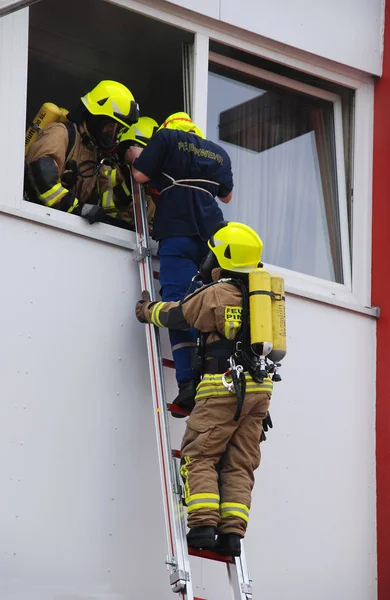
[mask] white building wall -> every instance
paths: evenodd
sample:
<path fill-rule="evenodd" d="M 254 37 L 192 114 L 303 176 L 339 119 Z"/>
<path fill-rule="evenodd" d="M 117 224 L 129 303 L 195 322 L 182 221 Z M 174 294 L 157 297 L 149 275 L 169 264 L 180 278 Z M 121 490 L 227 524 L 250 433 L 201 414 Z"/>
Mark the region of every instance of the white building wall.
<path fill-rule="evenodd" d="M 240 0 L 174 0 L 169 0 L 171 3 L 264 37 L 373 74 L 380 75 L 382 67 L 382 33 L 384 0 L 327 0 L 323 2 L 316 0 Z"/>
<path fill-rule="evenodd" d="M 384 22 L 384 10 L 385 0 L 327 0 L 323 3 L 316 0 L 242 0 L 238 2 L 234 0 L 168 0 L 168 4 L 173 4 L 249 32 L 255 33 L 267 39 L 272 40 L 375 75 L 380 75 L 382 71 L 382 41 Z M 35 0 L 0 0 L 0 13 L 15 7 L 30 4 Z M 138 0 L 107 0 L 115 3 L 138 4 Z M 162 4 L 157 0 L 149 2 L 160 8 Z"/>
<path fill-rule="evenodd" d="M 172 598 L 164 563 L 166 553 L 145 341 L 143 327 L 134 320 L 133 307 L 140 294 L 138 271 L 128 250 L 0 213 L 0 330 L 1 334 L 0 471 L 3 483 L 0 505 L 0 600 L 127 600 L 144 597 L 166 600 Z M 254 583 L 254 600 L 376 600 L 374 403 L 375 399 L 375 321 L 369 317 L 289 295 L 288 300 L 288 356 L 282 369 L 283 382 L 276 387 L 271 411 L 276 426 L 262 446 L 263 464 L 258 472 L 246 548 Z M 380 0 L 342 0 L 320 6 L 299 1 L 289 2 L 239 4 L 235 14 L 229 13 L 231 0 L 193 4 L 179 4 L 293 46 L 374 73 L 380 73 Z M 0 120 L 10 142 L 0 148 L 4 174 L 0 188 L 0 205 L 13 203 L 18 208 L 21 195 L 22 148 L 11 141 L 20 138 L 25 123 L 10 120 L 8 91 L 19 80 L 21 92 L 13 95 L 12 110 L 23 115 L 25 103 L 24 72 L 6 69 L 10 59 L 25 69 L 25 56 L 19 55 L 27 32 L 27 12 L 12 15 L 1 21 L 0 74 L 7 73 L 6 86 L 0 86 Z M 195 593 L 208 600 L 227 600 L 224 566 L 194 561 Z M 179 445 L 185 423 L 172 420 L 174 445 Z M 173 373 L 169 373 L 168 392 L 174 394 Z"/>
<path fill-rule="evenodd" d="M 2 600 L 127 600 L 144 597 L 166 600 L 172 598 L 165 569 L 165 544 L 144 329 L 134 318 L 134 304 L 140 295 L 138 268 L 128 251 L 0 213 L 1 349 L 0 365 L 1 399 L 0 471 L 3 477 L 0 523 L 0 596 Z M 276 386 L 272 407 L 275 426 L 262 446 L 263 464 L 258 472 L 246 549 L 254 584 L 254 599 L 282 600 L 376 600 L 374 420 L 375 322 L 369 317 L 289 296 L 288 301 L 288 356 L 283 367 L 283 382 Z M 222 565 L 195 565 L 196 594 L 209 600 L 225 600 L 228 596 Z M 172 420 L 174 444 L 178 444 L 185 423 Z M 170 372 L 169 393 L 175 390 Z"/>

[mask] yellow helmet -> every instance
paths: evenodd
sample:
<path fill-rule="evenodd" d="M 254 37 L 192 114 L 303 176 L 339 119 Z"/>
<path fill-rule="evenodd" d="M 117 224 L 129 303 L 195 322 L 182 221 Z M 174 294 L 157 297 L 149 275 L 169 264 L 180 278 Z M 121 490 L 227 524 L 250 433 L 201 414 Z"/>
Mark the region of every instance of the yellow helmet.
<path fill-rule="evenodd" d="M 145 147 L 152 136 L 158 129 L 159 127 L 158 123 L 151 117 L 140 117 L 137 122 L 129 128 L 122 129 L 119 133 L 118 138 L 119 143 L 128 142 L 128 146 L 132 146 L 131 142 L 134 142 L 140 146 Z"/>
<path fill-rule="evenodd" d="M 80 99 L 91 114 L 97 116 L 106 116 L 117 121 L 126 127 L 134 123 L 138 120 L 139 112 L 139 107 L 129 89 L 121 83 L 109 80 L 103 80 L 93 89 Z"/>
<path fill-rule="evenodd" d="M 248 273 L 257 267 L 261 261 L 261 257 L 263 248 L 263 242 L 255 231 L 247 225 L 236 222 L 228 222 L 224 221 L 220 225 L 218 229 L 208 242 L 209 247 L 213 253 L 217 260 L 218 264 L 222 269 L 235 272 Z"/>
<path fill-rule="evenodd" d="M 188 114 L 184 112 L 178 112 L 169 116 L 160 127 L 160 130 L 164 128 L 179 130 L 189 133 L 194 133 L 205 140 L 205 136 L 203 133 L 193 122 Z"/>

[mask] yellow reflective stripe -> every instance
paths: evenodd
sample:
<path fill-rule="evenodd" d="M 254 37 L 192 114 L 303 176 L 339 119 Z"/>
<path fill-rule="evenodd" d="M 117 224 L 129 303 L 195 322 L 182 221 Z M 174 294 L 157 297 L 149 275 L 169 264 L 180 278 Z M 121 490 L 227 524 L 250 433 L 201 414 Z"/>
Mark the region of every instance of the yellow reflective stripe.
<path fill-rule="evenodd" d="M 220 517 L 223 518 L 230 516 L 238 517 L 242 519 L 247 523 L 249 519 L 249 509 L 246 505 L 238 503 L 231 502 L 221 503 L 220 510 Z"/>
<path fill-rule="evenodd" d="M 196 494 L 189 496 L 186 501 L 187 511 L 189 513 L 197 510 L 206 508 L 219 510 L 219 502 L 220 498 L 218 494 L 210 493 L 203 493 L 201 494 Z"/>
<path fill-rule="evenodd" d="M 230 393 L 222 382 L 222 375 L 218 374 L 205 374 L 201 382 L 198 384 L 197 389 L 196 398 L 204 398 L 212 396 L 227 396 L 235 394 L 234 389 Z M 246 393 L 272 393 L 273 389 L 273 381 L 269 378 L 265 378 L 263 383 L 258 383 L 253 380 L 249 373 L 245 372 L 246 383 Z M 226 379 L 228 383 L 231 381 L 231 377 L 227 375 Z"/>
<path fill-rule="evenodd" d="M 68 190 L 61 185 L 61 183 L 58 183 L 44 193 L 39 196 L 46 206 L 50 207 L 58 203 L 61 198 L 68 193 Z"/>
<path fill-rule="evenodd" d="M 161 310 L 166 303 L 164 302 L 157 302 L 153 307 L 150 319 L 153 324 L 159 327 L 163 327 L 159 319 L 159 314 Z"/>
<path fill-rule="evenodd" d="M 67 211 L 68 213 L 72 213 L 74 210 L 79 204 L 79 200 L 76 198 L 75 198 L 72 205 Z"/>
<path fill-rule="evenodd" d="M 113 214 L 113 210 L 116 208 L 115 203 L 113 189 L 116 184 L 117 173 L 117 169 L 110 169 L 104 171 L 104 175 L 108 176 L 109 182 L 109 187 L 102 195 L 102 199 L 101 204 L 103 209 L 110 212 L 111 216 L 116 216 L 117 213 Z"/>
<path fill-rule="evenodd" d="M 186 502 L 189 497 L 190 497 L 190 490 L 188 478 L 188 466 L 190 463 L 190 457 L 185 455 L 183 459 L 185 463 L 181 465 L 180 469 L 180 473 L 184 481 L 184 498 Z"/>
<path fill-rule="evenodd" d="M 235 510 L 230 510 L 232 511 L 223 511 L 223 513 L 220 513 L 220 517 L 223 518 L 229 517 L 230 516 L 234 517 L 238 517 L 242 519 L 246 522 L 250 521 L 249 520 L 249 517 L 243 513 L 239 511 Z"/>
<path fill-rule="evenodd" d="M 106 169 L 108 170 L 104 170 L 104 175 L 108 177 L 110 185 L 113 187 L 116 185 L 116 181 L 117 171 L 116 169 Z"/>
<path fill-rule="evenodd" d="M 51 207 L 57 204 L 61 199 L 64 196 L 68 193 L 68 190 L 64 189 L 58 194 L 58 195 L 50 200 L 51 201 L 46 201 L 45 204 L 47 207 Z"/>
<path fill-rule="evenodd" d="M 201 399 L 205 398 L 214 397 L 230 396 L 235 394 L 235 391 L 229 392 L 226 388 L 222 389 L 210 388 L 199 390 L 196 395 L 196 399 Z M 268 388 L 259 386 L 260 387 L 250 389 L 246 389 L 246 393 L 267 393 L 271 394 L 272 390 Z"/>
<path fill-rule="evenodd" d="M 122 184 L 121 184 L 124 191 L 127 196 L 131 196 L 131 193 L 125 181 L 123 181 Z"/>
<path fill-rule="evenodd" d="M 224 316 L 225 319 L 224 332 L 225 337 L 230 340 L 235 339 L 237 331 L 241 325 L 242 319 L 242 308 L 237 306 L 226 306 Z"/>
<path fill-rule="evenodd" d="M 218 391 L 221 390 L 228 390 L 223 384 L 212 384 L 212 382 L 204 382 L 202 381 L 199 385 L 197 389 L 198 392 L 203 392 L 205 389 Z M 266 382 L 262 384 L 254 382 L 252 385 L 247 385 L 246 388 L 247 391 L 256 391 L 263 388 L 266 392 L 272 392 L 273 388 L 272 381 L 270 385 Z"/>
<path fill-rule="evenodd" d="M 199 494 L 194 494 L 189 497 L 189 501 L 203 499 L 207 498 L 208 499 L 218 500 L 218 502 L 219 504 L 220 496 L 219 494 L 211 493 L 197 493 Z"/>
<path fill-rule="evenodd" d="M 53 194 L 54 194 L 62 187 L 61 183 L 57 183 L 51 188 L 39 196 L 43 200 L 45 200 Z"/>
<path fill-rule="evenodd" d="M 249 511 L 250 509 L 245 504 L 232 502 L 224 502 L 222 503 L 221 504 L 221 510 L 228 508 L 237 508 L 241 509 L 249 515 Z"/>
<path fill-rule="evenodd" d="M 222 383 L 222 374 L 214 374 L 206 373 L 203 378 L 198 387 L 202 385 L 205 381 L 210 385 L 216 385 L 219 387 Z M 257 386 L 264 385 L 268 386 L 273 387 L 273 382 L 269 377 L 265 377 L 262 384 L 255 382 L 248 372 L 244 372 L 245 377 L 247 382 L 247 387 L 252 385 Z M 226 378 L 227 382 L 231 382 L 231 376 L 227 374 Z"/>
<path fill-rule="evenodd" d="M 110 189 L 102 194 L 102 208 L 105 210 L 110 210 L 115 208 L 115 204 L 113 198 L 113 191 L 114 190 Z"/>
<path fill-rule="evenodd" d="M 192 505 L 189 508 L 187 505 L 187 513 L 190 513 L 196 510 L 203 509 L 213 509 L 218 510 L 219 508 L 219 503 L 217 502 L 206 502 L 198 501 L 198 504 Z"/>
<path fill-rule="evenodd" d="M 235 321 L 225 321 L 224 328 L 224 335 L 227 339 L 231 340 L 235 339 L 236 334 L 241 324 L 241 322 Z"/>

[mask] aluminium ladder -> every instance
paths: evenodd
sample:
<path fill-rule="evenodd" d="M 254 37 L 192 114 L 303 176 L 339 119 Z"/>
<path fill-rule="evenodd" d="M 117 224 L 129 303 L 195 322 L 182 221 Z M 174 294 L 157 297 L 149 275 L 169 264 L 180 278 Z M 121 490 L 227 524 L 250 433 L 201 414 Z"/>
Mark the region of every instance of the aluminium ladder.
<path fill-rule="evenodd" d="M 252 588 L 242 544 L 241 557 L 225 557 L 214 552 L 197 550 L 188 546 L 186 536 L 186 517 L 183 506 L 183 497 L 180 473 L 180 451 L 171 449 L 168 419 L 169 406 L 166 401 L 163 366 L 174 366 L 172 361 L 163 359 L 158 328 L 148 323 L 145 327 L 151 381 L 154 417 L 156 433 L 165 522 L 167 547 L 167 557 L 166 562 L 169 573 L 170 583 L 173 592 L 177 593 L 180 600 L 201 600 L 194 597 L 189 555 L 226 562 L 232 600 L 252 600 Z M 152 300 L 155 298 L 154 281 L 144 186 L 136 185 L 131 178 L 132 198 L 133 196 L 137 248 L 135 252 L 134 260 L 139 263 L 141 289 L 148 291 Z M 176 406 L 174 411 L 179 412 Z"/>

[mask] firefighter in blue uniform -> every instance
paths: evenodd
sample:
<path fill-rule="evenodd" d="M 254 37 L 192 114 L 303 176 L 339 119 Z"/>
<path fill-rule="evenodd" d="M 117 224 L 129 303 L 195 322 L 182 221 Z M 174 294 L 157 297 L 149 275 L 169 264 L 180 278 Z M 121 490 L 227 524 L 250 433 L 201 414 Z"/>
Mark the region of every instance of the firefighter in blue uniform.
<path fill-rule="evenodd" d="M 169 116 L 133 165 L 133 176 L 137 183 L 153 182 L 153 187 L 159 191 L 159 197 L 155 200 L 156 208 L 154 219 L 153 236 L 159 243 L 161 297 L 163 301 L 177 301 L 193 290 L 191 282 L 208 251 L 207 241 L 214 232 L 216 225 L 223 220 L 223 214 L 216 200 L 216 195 L 223 203 L 229 203 L 232 197 L 233 181 L 230 157 L 222 147 L 206 139 L 202 132 L 192 121 L 188 114 L 181 112 Z M 173 403 L 190 411 L 193 407 L 199 375 L 192 367 L 191 360 L 196 341 L 196 330 L 189 331 L 169 330 L 179 392 Z M 172 412 L 173 416 L 181 417 L 181 414 Z"/>

